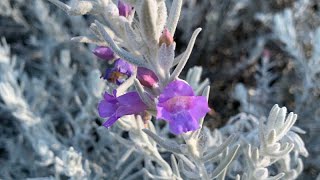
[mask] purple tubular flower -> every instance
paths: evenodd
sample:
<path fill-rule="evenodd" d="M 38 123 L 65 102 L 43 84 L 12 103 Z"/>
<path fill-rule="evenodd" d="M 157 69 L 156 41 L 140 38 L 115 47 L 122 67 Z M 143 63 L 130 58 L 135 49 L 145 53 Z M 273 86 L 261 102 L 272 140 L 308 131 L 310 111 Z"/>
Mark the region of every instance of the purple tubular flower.
<path fill-rule="evenodd" d="M 140 83 L 146 87 L 152 88 L 153 87 L 157 86 L 158 82 L 158 79 L 154 72 L 146 68 L 142 67 L 138 67 L 137 72 L 137 78 L 140 82 Z"/>
<path fill-rule="evenodd" d="M 105 60 L 109 60 L 107 61 L 114 59 L 115 57 L 114 53 L 111 48 L 103 46 L 99 46 L 97 47 L 92 51 L 94 55 L 95 54 L 98 57 Z"/>
<path fill-rule="evenodd" d="M 119 58 L 119 59 L 116 60 L 113 68 L 109 69 L 111 68 L 106 69 L 106 72 L 103 78 L 108 80 L 109 81 L 113 82 L 111 83 L 115 83 L 118 85 L 122 84 L 126 79 L 132 75 L 134 70 L 134 66 L 124 60 L 123 60 Z"/>
<path fill-rule="evenodd" d="M 183 81 L 179 80 L 175 80 L 167 85 L 159 97 L 159 101 L 157 105 L 157 118 L 166 120 L 169 124 L 169 128 L 172 133 L 177 135 L 183 133 L 196 130 L 200 127 L 199 124 L 199 120 L 204 117 L 209 110 L 208 104 L 206 98 L 203 96 L 195 96 L 194 92 L 189 84 Z"/>
<path fill-rule="evenodd" d="M 118 5 L 119 15 L 122 16 L 127 17 L 131 14 L 133 7 L 128 4 L 125 3 L 120 0 L 118 1 Z"/>
<path fill-rule="evenodd" d="M 120 117 L 127 115 L 138 114 L 145 111 L 147 107 L 142 101 L 139 96 L 138 93 L 134 92 L 130 92 L 125 94 L 118 97 L 116 97 L 116 90 L 114 90 L 112 94 L 105 93 L 103 96 L 105 98 L 98 103 L 98 108 L 99 116 L 103 118 L 108 118 L 108 120 L 102 124 L 107 128 L 108 128 L 114 124 Z"/>
<path fill-rule="evenodd" d="M 134 70 L 134 66 L 129 63 L 128 62 L 124 60 L 119 58 L 119 59 L 116 60 L 114 65 L 114 69 L 115 67 L 120 73 L 125 74 L 128 76 L 131 76 L 132 75 Z"/>

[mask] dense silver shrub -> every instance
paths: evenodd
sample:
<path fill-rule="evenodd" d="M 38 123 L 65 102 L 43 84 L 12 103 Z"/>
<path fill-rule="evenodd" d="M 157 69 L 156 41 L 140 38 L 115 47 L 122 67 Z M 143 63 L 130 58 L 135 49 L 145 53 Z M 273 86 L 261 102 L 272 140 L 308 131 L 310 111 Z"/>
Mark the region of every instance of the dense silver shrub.
<path fill-rule="evenodd" d="M 145 30 L 142 38 L 150 33 L 147 25 L 143 28 L 143 22 L 132 21 L 124 27 L 115 7 L 116 2 L 106 0 L 96 1 L 73 1 L 66 5 L 62 1 L 48 0 L 71 15 L 91 14 L 96 16 L 86 19 L 80 16 L 75 17 L 62 14 L 55 8 L 50 9 L 49 4 L 44 1 L 13 1 L 18 8 L 14 9 L 9 1 L 0 1 L 2 15 L 10 18 L 19 26 L 32 29 L 38 27 L 28 38 L 28 43 L 37 50 L 27 48 L 28 54 L 34 57 L 15 56 L 3 37 L 0 49 L 0 111 L 2 119 L 0 145 L 5 157 L 1 159 L 6 165 L 1 167 L 1 178 L 8 179 L 62 179 L 66 177 L 72 179 L 224 179 L 296 179 L 303 169 L 301 156 L 308 157 L 308 152 L 299 134 L 305 134 L 303 130 L 292 125 L 297 121 L 297 115 L 293 113 L 287 114 L 287 108 L 274 105 L 267 117 L 270 105 L 278 102 L 269 97 L 276 91 L 268 86 L 275 76 L 270 70 L 274 65 L 267 52 L 263 54 L 262 62 L 258 67 L 259 72 L 256 77 L 257 85 L 255 89 L 248 89 L 242 84 L 237 84 L 234 97 L 241 102 L 241 113 L 231 118 L 226 125 L 213 131 L 204 126 L 199 130 L 172 137 L 167 126 L 157 121 L 150 121 L 146 130 L 140 116 L 126 116 L 117 121 L 117 126 L 107 129 L 101 127 L 102 119 L 98 119 L 96 107 L 101 94 L 106 90 L 111 90 L 112 85 L 101 80 L 100 64 L 94 58 L 84 45 L 67 42 L 75 35 L 79 35 L 71 40 L 88 43 L 93 48 L 91 44 L 100 45 L 121 46 L 131 50 L 140 46 L 126 46 L 133 42 L 123 36 L 138 27 Z M 304 50 L 294 51 L 295 46 L 292 29 L 285 30 L 279 29 L 282 20 L 289 26 L 293 24 L 290 9 L 276 15 L 257 16 L 267 22 L 272 22 L 275 36 L 285 44 L 284 50 L 289 52 L 303 75 L 302 81 L 305 89 L 296 93 L 297 112 L 302 113 L 307 107 L 301 103 L 311 103 L 309 90 L 317 88 L 317 50 L 310 59 L 301 59 Z M 200 22 L 194 16 L 198 17 L 204 7 L 210 5 L 218 9 L 208 16 L 208 24 L 217 17 L 213 13 L 224 13 L 223 9 L 217 1 L 204 1 L 201 7 L 191 9 L 192 6 L 200 6 L 194 1 L 184 1 L 189 4 L 182 9 L 183 40 L 190 38 L 194 28 L 193 24 L 183 25 L 193 19 L 195 23 Z M 156 10 L 153 16 L 169 17 L 168 23 L 174 32 L 178 22 L 182 1 L 178 0 L 167 4 L 169 8 L 167 13 L 165 1 L 153 1 Z M 198 94 L 208 97 L 210 91 L 208 78 L 201 82 L 202 67 L 194 67 L 187 70 L 186 80 Z M 236 68 L 244 69 L 257 60 L 263 51 L 266 37 L 256 38 L 257 47 L 253 48 L 248 59 Z M 223 22 L 232 28 L 237 22 L 237 18 L 233 18 L 241 8 L 251 3 L 244 1 L 234 2 L 234 8 Z M 200 43 L 200 49 L 208 47 L 208 42 L 220 36 L 217 32 L 209 36 L 211 25 L 206 24 Z M 127 1 L 133 4 L 140 13 L 149 12 L 147 7 L 140 7 L 136 1 Z M 90 27 L 91 32 L 87 30 L 88 22 L 92 22 L 94 17 L 107 24 L 95 22 Z M 135 62 L 135 59 L 122 53 L 121 49 L 115 53 Z M 118 90 L 126 91 L 129 86 L 121 86 Z M 28 23 L 28 16 L 37 19 Z M 319 43 L 314 41 L 315 50 Z M 175 60 L 180 61 L 181 56 L 177 56 Z M 311 107 L 317 107 L 318 100 Z M 164 25 L 164 20 L 156 23 Z M 316 30 L 314 36 L 320 35 Z M 188 47 L 186 53 L 193 49 Z M 134 50 L 143 52 L 142 48 Z M 299 118 L 304 121 L 304 115 Z M 192 37 L 193 44 L 196 37 Z"/>

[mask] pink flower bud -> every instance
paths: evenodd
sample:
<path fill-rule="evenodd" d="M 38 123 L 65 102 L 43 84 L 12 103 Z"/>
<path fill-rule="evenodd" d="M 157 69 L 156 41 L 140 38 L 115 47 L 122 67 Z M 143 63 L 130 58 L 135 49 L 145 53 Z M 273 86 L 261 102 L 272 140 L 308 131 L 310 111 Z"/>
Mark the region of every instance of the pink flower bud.
<path fill-rule="evenodd" d="M 137 72 L 137 78 L 143 86 L 151 88 L 157 86 L 158 80 L 158 79 L 154 72 L 146 68 L 140 67 L 138 67 Z"/>
<path fill-rule="evenodd" d="M 167 46 L 169 46 L 174 42 L 173 37 L 170 32 L 169 32 L 167 28 L 165 28 L 162 33 L 162 34 L 159 39 L 159 43 L 160 47 L 164 42 Z"/>
<path fill-rule="evenodd" d="M 264 49 L 263 52 L 263 57 L 265 57 L 270 58 L 271 54 L 271 53 L 268 49 Z"/>

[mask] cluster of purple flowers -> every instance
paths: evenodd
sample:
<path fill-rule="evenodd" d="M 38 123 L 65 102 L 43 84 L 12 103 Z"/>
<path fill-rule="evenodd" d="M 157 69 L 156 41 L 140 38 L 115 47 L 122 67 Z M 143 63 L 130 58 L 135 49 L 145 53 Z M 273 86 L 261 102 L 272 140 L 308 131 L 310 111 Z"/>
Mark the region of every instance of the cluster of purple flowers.
<path fill-rule="evenodd" d="M 191 86 L 186 82 L 182 80 L 174 80 L 165 84 L 163 88 L 159 86 L 159 78 L 153 71 L 144 67 L 137 67 L 120 58 L 117 58 L 111 48 L 99 46 L 92 52 L 98 57 L 105 60 L 110 61 L 114 60 L 114 64 L 113 68 L 108 68 L 103 78 L 118 85 L 122 84 L 128 78 L 135 75 L 143 87 L 148 90 L 149 94 L 150 100 L 156 99 L 153 107 L 144 103 L 137 92 L 129 92 L 120 96 L 117 96 L 117 91 L 113 90 L 113 94 L 105 93 L 98 106 L 99 116 L 108 120 L 103 125 L 108 128 L 114 124 L 120 117 L 127 115 L 142 115 L 151 110 L 157 112 L 156 118 L 167 121 L 171 132 L 176 135 L 190 131 L 193 131 L 199 129 L 199 120 L 205 116 L 209 109 L 206 97 L 202 96 L 196 96 Z M 132 7 L 119 0 L 118 7 L 120 16 L 128 17 L 133 9 Z M 160 45 L 164 43 L 168 46 L 173 43 L 173 38 L 167 29 L 164 30 L 159 40 Z"/>

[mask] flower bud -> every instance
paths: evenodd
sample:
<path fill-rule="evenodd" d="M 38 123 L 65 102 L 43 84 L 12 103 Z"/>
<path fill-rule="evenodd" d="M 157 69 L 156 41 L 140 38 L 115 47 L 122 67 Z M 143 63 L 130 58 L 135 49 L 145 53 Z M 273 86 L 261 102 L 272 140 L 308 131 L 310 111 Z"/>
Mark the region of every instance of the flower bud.
<path fill-rule="evenodd" d="M 115 58 L 114 52 L 113 52 L 111 48 L 103 46 L 99 46 L 92 51 L 94 55 L 95 54 L 98 57 L 105 60 L 111 60 Z"/>
<path fill-rule="evenodd" d="M 173 37 L 170 32 L 169 32 L 167 28 L 165 28 L 162 33 L 162 34 L 159 39 L 159 43 L 160 47 L 164 42 L 167 46 L 169 46 L 174 42 Z"/>
<path fill-rule="evenodd" d="M 137 72 L 137 78 L 139 81 L 143 86 L 151 88 L 157 86 L 158 80 L 158 79 L 154 72 L 146 68 L 140 67 L 138 67 Z"/>
<path fill-rule="evenodd" d="M 119 15 L 122 16 L 127 17 L 131 14 L 133 7 L 128 4 L 125 3 L 120 0 L 118 1 L 118 5 Z"/>
<path fill-rule="evenodd" d="M 263 57 L 270 58 L 271 54 L 271 53 L 268 49 L 264 49 L 262 55 L 263 53 Z"/>

